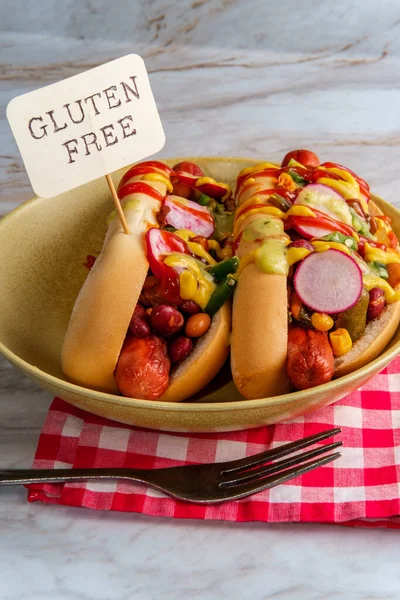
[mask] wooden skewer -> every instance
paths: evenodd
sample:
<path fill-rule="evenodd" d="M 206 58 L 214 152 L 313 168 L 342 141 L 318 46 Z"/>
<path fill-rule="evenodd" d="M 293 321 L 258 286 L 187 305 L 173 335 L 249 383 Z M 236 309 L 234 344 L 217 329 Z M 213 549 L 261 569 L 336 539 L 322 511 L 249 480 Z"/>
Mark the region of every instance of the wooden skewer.
<path fill-rule="evenodd" d="M 125 234 L 130 234 L 130 233 L 121 204 L 114 186 L 111 176 L 108 174 L 105 175 L 110 191 L 112 195 L 115 207 L 123 228 Z"/>

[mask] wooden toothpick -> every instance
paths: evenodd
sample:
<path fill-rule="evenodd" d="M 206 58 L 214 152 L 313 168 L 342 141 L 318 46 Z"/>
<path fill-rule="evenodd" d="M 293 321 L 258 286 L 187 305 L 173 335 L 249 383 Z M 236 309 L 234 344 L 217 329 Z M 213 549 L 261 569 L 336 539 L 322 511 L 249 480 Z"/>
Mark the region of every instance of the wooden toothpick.
<path fill-rule="evenodd" d="M 112 195 L 115 207 L 123 228 L 125 235 L 130 233 L 121 204 L 114 186 L 111 176 L 108 174 L 105 176 L 110 190 Z"/>

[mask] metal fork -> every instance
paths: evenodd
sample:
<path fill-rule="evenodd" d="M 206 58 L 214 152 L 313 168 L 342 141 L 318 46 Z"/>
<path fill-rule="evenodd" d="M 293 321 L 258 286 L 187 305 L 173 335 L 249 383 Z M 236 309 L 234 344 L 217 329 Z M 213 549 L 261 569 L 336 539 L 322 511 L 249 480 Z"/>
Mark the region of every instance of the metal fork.
<path fill-rule="evenodd" d="M 338 452 L 327 454 L 326 453 L 342 445 L 340 441 L 318 447 L 276 462 L 271 462 L 333 436 L 341 432 L 341 428 L 334 428 L 261 453 L 233 461 L 155 469 L 101 468 L 87 469 L 42 469 L 0 470 L 0 485 L 7 485 L 75 481 L 102 479 L 119 479 L 143 483 L 179 500 L 203 504 L 208 504 L 240 499 L 278 485 L 332 461 L 342 455 Z M 323 454 L 326 455 L 314 460 L 309 460 Z M 265 462 L 269 464 L 256 469 Z"/>

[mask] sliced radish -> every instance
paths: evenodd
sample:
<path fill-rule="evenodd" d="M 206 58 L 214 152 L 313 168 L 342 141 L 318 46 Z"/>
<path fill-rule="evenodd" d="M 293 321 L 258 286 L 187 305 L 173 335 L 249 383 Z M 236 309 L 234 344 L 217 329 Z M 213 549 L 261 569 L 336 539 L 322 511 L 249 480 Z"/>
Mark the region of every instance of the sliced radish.
<path fill-rule="evenodd" d="M 174 171 L 174 172 L 171 177 L 172 181 L 176 178 L 179 182 L 184 184 L 192 188 L 195 187 L 198 176 L 184 171 Z"/>
<path fill-rule="evenodd" d="M 156 277 L 161 278 L 164 276 L 166 269 L 169 269 L 163 263 L 165 256 L 172 253 L 181 253 L 190 255 L 191 253 L 187 245 L 184 240 L 170 232 L 158 229 L 159 228 L 150 228 L 146 234 L 146 250 L 147 258 L 149 262 L 151 270 Z"/>
<path fill-rule="evenodd" d="M 220 183 L 213 180 L 209 181 L 202 181 L 202 179 L 209 179 L 207 178 L 199 178 L 196 183 L 196 189 L 201 192 L 217 200 L 218 200 L 229 194 L 230 194 L 230 189 L 225 185 Z"/>
<path fill-rule="evenodd" d="M 318 210 L 329 216 L 346 224 L 352 226 L 352 217 L 350 209 L 342 195 L 327 185 L 319 184 L 310 184 L 300 190 L 295 200 L 294 204 L 307 206 Z"/>
<path fill-rule="evenodd" d="M 324 252 L 309 254 L 300 264 L 296 271 L 294 278 L 294 284 L 295 290 L 303 303 L 313 311 L 329 314 L 340 313 L 354 306 L 358 301 L 361 295 L 363 287 L 362 273 L 356 261 L 348 255 L 337 250 L 331 249 Z"/>
<path fill-rule="evenodd" d="M 164 206 L 169 209 L 165 219 L 167 224 L 171 225 L 177 229 L 188 229 L 198 235 L 208 238 L 214 233 L 214 221 L 213 217 L 207 208 L 187 199 L 172 195 L 168 195 L 164 201 Z"/>
<path fill-rule="evenodd" d="M 300 223 L 296 223 L 294 218 L 293 226 L 293 230 L 294 229 L 301 235 L 305 238 L 309 240 L 316 238 L 320 238 L 331 233 L 332 233 L 332 229 L 328 229 L 321 227 L 305 225 L 298 224 Z"/>

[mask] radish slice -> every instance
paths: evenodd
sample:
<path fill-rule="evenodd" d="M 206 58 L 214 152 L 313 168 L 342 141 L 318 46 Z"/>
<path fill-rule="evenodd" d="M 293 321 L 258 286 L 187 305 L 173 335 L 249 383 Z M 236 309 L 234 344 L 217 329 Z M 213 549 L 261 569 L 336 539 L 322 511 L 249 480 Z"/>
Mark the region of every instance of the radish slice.
<path fill-rule="evenodd" d="M 150 228 L 146 234 L 146 254 L 152 271 L 155 276 L 161 279 L 167 270 L 171 268 L 164 265 L 164 259 L 168 254 L 175 253 L 179 253 L 191 255 L 190 251 L 186 243 L 182 239 L 170 232 L 161 230 L 157 228 Z"/>
<path fill-rule="evenodd" d="M 200 179 L 200 184 L 197 180 L 196 185 L 196 189 L 201 192 L 217 200 L 222 198 L 228 194 L 228 188 L 218 182 L 214 181 L 207 182 L 201 183 L 201 177 Z"/>
<path fill-rule="evenodd" d="M 326 229 L 322 227 L 313 226 L 305 225 L 300 225 L 296 223 L 292 226 L 300 235 L 309 240 L 316 238 L 318 239 L 324 236 L 332 233 L 332 229 Z"/>
<path fill-rule="evenodd" d="M 175 176 L 179 181 L 179 182 L 190 187 L 195 187 L 197 179 L 200 178 L 196 175 L 195 175 L 182 171 L 175 171 L 173 175 L 172 174 L 172 178 L 173 180 Z"/>
<path fill-rule="evenodd" d="M 298 194 L 294 203 L 296 205 L 302 205 L 314 208 L 328 215 L 329 216 L 346 224 L 352 226 L 352 217 L 350 209 L 343 196 L 327 185 L 319 184 L 310 184 L 301 189 Z"/>
<path fill-rule="evenodd" d="M 213 217 L 207 208 L 202 206 L 197 203 L 178 196 L 170 195 L 165 198 L 164 205 L 169 211 L 165 218 L 166 223 L 178 229 L 187 229 L 198 235 L 208 238 L 214 233 L 214 221 Z"/>
<path fill-rule="evenodd" d="M 295 290 L 303 303 L 313 311 L 329 314 L 339 313 L 349 309 L 357 303 L 362 293 L 363 283 L 361 270 L 356 261 L 348 255 L 338 250 L 331 249 L 324 252 L 315 252 L 308 255 L 300 264 L 296 271 L 294 278 L 294 284 Z"/>

